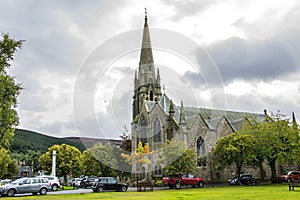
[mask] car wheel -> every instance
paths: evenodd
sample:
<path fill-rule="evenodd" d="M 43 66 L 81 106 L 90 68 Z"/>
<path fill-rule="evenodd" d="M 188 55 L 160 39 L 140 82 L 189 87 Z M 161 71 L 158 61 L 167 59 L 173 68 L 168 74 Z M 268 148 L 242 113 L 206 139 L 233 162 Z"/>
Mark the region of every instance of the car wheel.
<path fill-rule="evenodd" d="M 41 196 L 42 195 L 46 195 L 47 193 L 47 189 L 45 188 L 41 188 L 40 191 Z"/>
<path fill-rule="evenodd" d="M 52 191 L 57 191 L 58 190 L 58 186 L 59 185 L 55 184 L 53 185 L 52 186 Z"/>
<path fill-rule="evenodd" d="M 122 186 L 121 188 L 121 192 L 126 192 L 127 191 L 127 187 L 126 186 Z"/>
<path fill-rule="evenodd" d="M 103 187 L 99 187 L 98 190 L 98 192 L 103 192 Z"/>
<path fill-rule="evenodd" d="M 204 183 L 201 181 L 198 183 L 198 187 L 200 188 L 203 188 Z"/>
<path fill-rule="evenodd" d="M 14 189 L 10 189 L 7 193 L 8 198 L 9 197 L 13 197 L 15 195 L 16 191 Z"/>
<path fill-rule="evenodd" d="M 180 187 L 180 183 L 178 182 L 176 182 L 175 187 L 175 189 L 179 189 Z"/>

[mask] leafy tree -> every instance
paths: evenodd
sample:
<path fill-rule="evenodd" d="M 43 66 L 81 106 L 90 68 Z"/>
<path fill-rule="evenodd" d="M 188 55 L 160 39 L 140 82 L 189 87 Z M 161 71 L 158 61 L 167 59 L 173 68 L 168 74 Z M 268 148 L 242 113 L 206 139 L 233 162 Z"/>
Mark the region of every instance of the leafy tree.
<path fill-rule="evenodd" d="M 116 158 L 114 146 L 109 143 L 107 143 L 104 145 L 103 145 L 100 143 L 96 144 L 92 147 L 92 148 L 88 150 L 95 159 L 99 161 L 101 171 L 102 176 L 115 176 L 117 175 L 117 171 L 116 170 L 118 167 L 118 163 Z"/>
<path fill-rule="evenodd" d="M 269 120 L 259 123 L 258 127 L 258 131 L 255 132 L 258 145 L 260 145 L 262 151 L 270 166 L 271 170 L 271 181 L 277 182 L 276 163 L 292 163 L 299 160 L 299 129 L 294 127 L 290 125 L 289 120 L 285 118 L 279 113 L 277 113 Z"/>
<path fill-rule="evenodd" d="M 102 174 L 102 170 L 100 161 L 95 158 L 96 157 L 92 155 L 89 150 L 86 150 L 81 154 L 80 159 L 80 167 L 82 174 L 89 176 L 93 175 L 97 176 L 101 176 Z"/>
<path fill-rule="evenodd" d="M 120 149 L 123 149 L 121 150 L 126 151 L 131 152 L 132 150 L 132 142 L 128 133 L 128 130 L 126 126 L 125 125 L 124 130 L 121 136 L 120 135 L 122 142 L 122 143 L 120 147 Z"/>
<path fill-rule="evenodd" d="M 62 145 L 54 145 L 48 149 L 48 151 L 41 156 L 38 161 L 39 163 L 39 168 L 48 172 L 52 172 L 52 153 L 55 149 L 56 153 L 56 172 L 57 176 L 61 177 L 62 176 L 66 179 L 67 175 L 71 174 L 75 176 L 80 176 L 81 172 L 79 165 L 80 161 L 80 157 L 81 153 L 76 147 L 64 144 L 60 144 Z"/>
<path fill-rule="evenodd" d="M 230 165 L 234 163 L 236 166 L 236 173 L 238 176 L 242 173 L 241 172 L 243 165 L 252 161 L 255 159 L 255 155 L 253 150 L 254 148 L 254 143 L 255 139 L 252 135 L 244 134 L 237 132 L 234 133 L 228 136 L 218 139 L 214 151 L 215 158 L 219 166 L 219 168 L 222 168 L 228 165 Z"/>
<path fill-rule="evenodd" d="M 133 165 L 135 166 L 137 171 L 136 172 L 138 175 L 138 180 L 141 180 L 141 174 L 143 165 L 147 164 L 150 165 L 151 163 L 150 157 L 153 152 L 150 151 L 149 144 L 147 143 L 143 146 L 142 142 L 140 142 L 139 141 L 138 146 L 135 150 L 135 151 L 128 155 L 123 153 L 121 155 L 124 159 L 125 157 L 126 162 L 133 166 Z M 150 179 L 149 175 L 147 178 Z"/>
<path fill-rule="evenodd" d="M 18 125 L 18 121 L 19 121 L 16 109 L 17 103 L 17 98 L 22 88 L 21 84 L 17 84 L 12 76 L 8 75 L 7 70 L 11 65 L 10 62 L 14 60 L 14 56 L 16 51 L 21 48 L 23 41 L 21 40 L 15 40 L 10 38 L 8 34 L 3 34 L 0 43 L 0 148 L 8 148 L 10 141 L 13 137 L 14 133 L 14 126 Z"/>
<path fill-rule="evenodd" d="M 179 179 L 179 188 L 180 186 L 180 181 L 182 174 L 182 172 L 187 173 L 191 173 L 195 171 L 196 167 L 197 160 L 196 158 L 195 149 L 191 149 L 187 148 L 185 144 L 173 140 L 171 141 L 167 141 L 162 147 L 159 151 L 161 151 L 157 154 L 159 155 L 159 163 L 163 164 L 164 165 L 163 169 L 162 169 L 164 173 L 170 175 L 176 173 L 178 173 L 180 178 Z"/>
<path fill-rule="evenodd" d="M 8 151 L 3 148 L 0 148 L 0 156 L 1 154 L 0 161 L 0 178 L 10 178 L 17 175 L 18 172 L 16 164 L 9 156 Z"/>
<path fill-rule="evenodd" d="M 163 164 L 165 167 L 162 169 L 165 173 L 170 175 L 175 173 L 179 173 L 183 172 L 188 173 L 194 172 L 194 171 L 196 167 L 197 159 L 196 161 L 195 149 L 189 149 L 182 143 L 171 140 L 164 144 L 160 150 L 159 155 L 159 163 Z"/>

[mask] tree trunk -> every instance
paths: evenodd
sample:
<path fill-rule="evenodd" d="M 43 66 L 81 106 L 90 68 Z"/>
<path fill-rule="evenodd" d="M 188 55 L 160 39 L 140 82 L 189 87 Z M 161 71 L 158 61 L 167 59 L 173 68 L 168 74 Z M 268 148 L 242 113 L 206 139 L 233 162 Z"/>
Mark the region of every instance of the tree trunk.
<path fill-rule="evenodd" d="M 263 162 L 260 162 L 259 165 L 260 175 L 260 179 L 263 181 L 266 175 L 265 176 L 265 172 L 263 166 Z"/>
<path fill-rule="evenodd" d="M 269 164 L 271 169 L 271 177 L 270 179 L 272 183 L 278 182 L 278 180 L 276 174 L 276 168 L 275 166 L 276 162 L 276 158 L 271 158 L 273 159 L 267 159 L 269 160 Z"/>
<path fill-rule="evenodd" d="M 242 167 L 242 163 L 236 163 L 236 172 L 238 180 L 238 183 L 240 183 L 240 176 Z"/>

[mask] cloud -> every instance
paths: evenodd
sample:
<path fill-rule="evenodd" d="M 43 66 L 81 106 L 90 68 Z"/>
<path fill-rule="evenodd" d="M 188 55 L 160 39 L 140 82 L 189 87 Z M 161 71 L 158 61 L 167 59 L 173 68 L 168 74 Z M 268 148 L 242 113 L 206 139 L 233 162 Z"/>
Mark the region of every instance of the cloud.
<path fill-rule="evenodd" d="M 203 11 L 218 2 L 218 0 L 204 0 L 200 1 L 194 0 L 183 1 L 177 0 L 163 0 L 162 2 L 169 6 L 173 7 L 176 11 L 176 15 L 174 16 L 174 20 L 178 20 L 183 18 L 195 15 L 198 13 Z"/>

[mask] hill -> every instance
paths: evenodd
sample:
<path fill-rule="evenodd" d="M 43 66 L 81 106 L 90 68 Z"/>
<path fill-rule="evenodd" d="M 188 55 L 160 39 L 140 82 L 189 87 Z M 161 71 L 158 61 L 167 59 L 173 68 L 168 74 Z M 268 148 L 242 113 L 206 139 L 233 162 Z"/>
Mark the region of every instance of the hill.
<path fill-rule="evenodd" d="M 41 150 L 42 152 L 43 153 L 47 151 L 49 147 L 50 147 L 56 144 L 60 145 L 61 144 L 66 144 L 77 147 L 81 152 L 88 148 L 92 147 L 95 144 L 100 142 L 104 144 L 109 141 L 115 144 L 116 145 L 120 144 L 121 140 L 114 140 L 102 139 L 88 138 L 72 137 L 60 138 L 49 136 L 39 133 L 32 131 L 20 129 L 15 129 L 15 132 L 14 139 L 11 144 L 11 151 L 20 153 L 20 152 L 24 153 L 28 150 Z"/>

